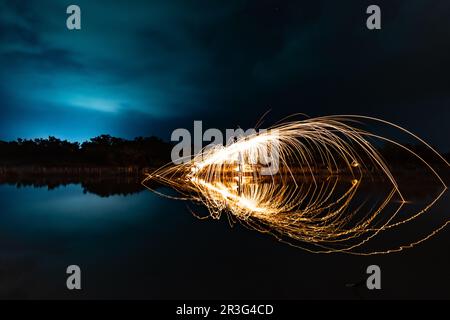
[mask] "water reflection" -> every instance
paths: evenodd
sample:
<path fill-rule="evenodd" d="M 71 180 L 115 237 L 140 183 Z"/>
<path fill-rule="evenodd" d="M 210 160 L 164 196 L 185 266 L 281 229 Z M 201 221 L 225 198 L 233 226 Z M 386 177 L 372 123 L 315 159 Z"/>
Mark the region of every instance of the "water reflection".
<path fill-rule="evenodd" d="M 0 184 L 10 185 L 19 188 L 27 187 L 44 188 L 51 190 L 70 185 L 80 185 L 84 193 L 91 193 L 103 197 L 107 197 L 115 195 L 130 195 L 142 192 L 145 188 L 141 183 L 143 176 L 137 175 L 97 176 L 56 175 L 31 175 L 22 177 L 12 176 L 2 176 L 0 179 Z"/>
<path fill-rule="evenodd" d="M 193 217 L 186 207 L 186 203 L 162 198 L 150 192 L 143 191 L 138 179 L 131 177 L 111 183 L 110 179 L 47 178 L 8 181 L 0 187 L 0 298 L 103 298 L 165 299 L 224 298 L 286 298 L 293 299 L 326 298 L 450 298 L 448 270 L 450 266 L 450 234 L 446 232 L 416 248 L 397 255 L 374 257 L 356 257 L 344 255 L 314 255 L 281 244 L 270 237 L 247 230 L 238 225 L 231 229 L 226 219 L 201 221 Z M 421 232 L 421 228 L 433 228 L 449 215 L 450 200 L 447 196 L 410 230 L 406 230 L 405 234 Z M 383 292 L 369 292 L 363 288 L 348 288 L 348 283 L 356 283 L 364 279 L 366 266 L 376 263 L 382 267 Z M 83 272 L 83 292 L 70 292 L 65 288 L 66 267 L 71 264 L 79 264 Z M 421 203 L 420 194 L 413 202 Z M 398 239 L 394 233 L 391 240 Z"/>

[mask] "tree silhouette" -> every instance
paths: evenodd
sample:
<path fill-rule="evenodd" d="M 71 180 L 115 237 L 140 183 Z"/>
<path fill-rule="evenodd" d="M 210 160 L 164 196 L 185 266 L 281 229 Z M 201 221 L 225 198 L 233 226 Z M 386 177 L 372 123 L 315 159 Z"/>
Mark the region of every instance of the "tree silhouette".
<path fill-rule="evenodd" d="M 71 142 L 51 136 L 46 139 L 19 139 L 10 142 L 0 141 L 0 165 L 5 166 L 12 165 L 16 166 L 25 165 L 54 166 L 131 166 L 144 167 L 160 165 L 170 161 L 170 155 L 171 145 L 156 137 L 138 137 L 133 140 L 128 140 L 107 135 L 101 135 L 81 144 L 77 142 Z"/>

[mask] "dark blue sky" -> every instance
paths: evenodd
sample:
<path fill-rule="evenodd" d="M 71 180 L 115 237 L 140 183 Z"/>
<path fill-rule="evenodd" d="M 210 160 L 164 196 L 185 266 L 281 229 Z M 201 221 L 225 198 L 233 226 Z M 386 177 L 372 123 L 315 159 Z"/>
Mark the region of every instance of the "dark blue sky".
<path fill-rule="evenodd" d="M 123 1 L 62 0 L 18 1 L 0 0 L 0 139 L 45 137 L 49 135 L 80 141 L 104 133 L 125 137 L 154 134 L 167 139 L 175 127 L 191 127 L 194 119 L 203 120 L 207 127 L 250 127 L 268 108 L 273 110 L 268 120 L 277 120 L 291 113 L 302 112 L 312 116 L 353 113 L 377 116 L 393 121 L 414 131 L 444 151 L 450 151 L 448 121 L 450 117 L 450 93 L 448 76 L 450 64 L 450 2 L 418 0 L 376 1 L 382 8 L 382 31 L 370 31 L 365 28 L 366 9 L 373 1 L 219 1 Z M 82 31 L 69 31 L 66 27 L 66 6 L 77 3 L 82 9 Z"/>

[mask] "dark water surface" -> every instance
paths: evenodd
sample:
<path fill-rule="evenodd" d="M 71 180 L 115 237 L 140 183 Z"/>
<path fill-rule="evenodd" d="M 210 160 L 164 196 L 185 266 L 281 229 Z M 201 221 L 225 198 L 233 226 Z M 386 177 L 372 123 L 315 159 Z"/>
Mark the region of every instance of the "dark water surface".
<path fill-rule="evenodd" d="M 51 189 L 44 187 L 0 185 L 0 298 L 137 298 L 141 299 L 164 298 L 256 298 L 312 299 L 317 298 L 450 298 L 450 235 L 448 229 L 416 248 L 392 255 L 363 257 L 340 254 L 312 254 L 278 242 L 272 237 L 248 230 L 240 226 L 230 227 L 225 216 L 220 220 L 198 220 L 186 209 L 186 203 L 162 198 L 136 186 L 134 193 L 116 194 L 110 192 L 92 193 L 80 184 L 69 184 Z M 415 229 L 437 226 L 448 218 L 450 211 L 450 201 L 448 193 L 424 218 L 415 222 Z M 82 290 L 77 292 L 66 290 L 66 267 L 74 263 L 82 268 Z M 382 290 L 370 291 L 365 288 L 366 268 L 372 264 L 380 265 L 382 273 Z M 359 282 L 360 286 L 351 288 L 345 285 Z"/>

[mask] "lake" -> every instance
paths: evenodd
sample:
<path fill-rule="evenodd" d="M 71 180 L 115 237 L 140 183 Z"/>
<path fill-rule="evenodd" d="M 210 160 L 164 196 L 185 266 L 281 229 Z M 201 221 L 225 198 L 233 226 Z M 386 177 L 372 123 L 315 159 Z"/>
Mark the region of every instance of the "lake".
<path fill-rule="evenodd" d="M 446 298 L 450 298 L 450 235 L 447 229 L 418 247 L 397 254 L 364 257 L 341 254 L 312 254 L 276 241 L 273 237 L 248 230 L 238 224 L 231 228 L 224 214 L 220 220 L 198 220 L 188 210 L 188 203 L 162 198 L 141 187 L 137 181 L 134 188 L 127 187 L 127 192 L 118 192 L 112 181 L 103 185 L 102 192 L 94 192 L 94 188 L 78 183 L 48 186 L 4 184 L 0 186 L 0 298 L 50 299 L 134 299 L 258 299 L 262 298 L 299 299 Z M 449 217 L 450 199 L 447 193 L 425 217 L 415 222 L 415 228 L 439 224 Z M 382 290 L 369 291 L 365 286 L 366 267 L 372 264 L 380 265 L 382 275 Z M 66 287 L 66 267 L 73 264 L 79 265 L 82 271 L 82 291 L 69 291 Z M 361 283 L 351 288 L 347 285 Z"/>

